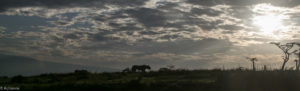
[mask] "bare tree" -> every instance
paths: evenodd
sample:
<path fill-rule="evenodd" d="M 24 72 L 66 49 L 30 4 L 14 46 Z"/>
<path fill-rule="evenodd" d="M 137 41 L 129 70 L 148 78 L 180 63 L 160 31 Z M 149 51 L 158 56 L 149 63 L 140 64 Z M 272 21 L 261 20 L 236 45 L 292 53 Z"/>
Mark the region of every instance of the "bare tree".
<path fill-rule="evenodd" d="M 296 65 L 295 65 L 297 72 L 299 69 L 299 60 L 295 59 L 294 61 Z"/>
<path fill-rule="evenodd" d="M 278 48 L 282 50 L 284 54 L 283 59 L 283 63 L 281 67 L 282 72 L 283 71 L 285 67 L 285 65 L 288 61 L 291 53 L 289 51 L 293 46 L 295 43 L 290 43 L 282 44 L 274 42 L 271 42 L 271 44 L 273 44 L 277 46 Z"/>
<path fill-rule="evenodd" d="M 255 62 L 258 61 L 257 58 L 254 57 L 254 58 L 247 57 L 245 58 L 252 62 L 252 67 L 254 72 L 256 70 L 255 66 Z"/>
<path fill-rule="evenodd" d="M 295 43 L 299 48 L 298 50 L 294 50 L 292 53 L 298 57 L 298 61 L 297 59 L 293 61 L 297 62 L 296 63 L 296 70 L 298 71 L 300 67 L 300 47 L 300 43 Z"/>

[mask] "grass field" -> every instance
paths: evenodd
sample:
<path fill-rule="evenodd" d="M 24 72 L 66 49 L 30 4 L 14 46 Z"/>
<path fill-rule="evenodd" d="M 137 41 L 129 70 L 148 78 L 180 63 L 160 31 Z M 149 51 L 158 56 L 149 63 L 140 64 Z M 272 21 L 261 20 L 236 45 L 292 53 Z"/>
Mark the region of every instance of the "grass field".
<path fill-rule="evenodd" d="M 300 91 L 300 72 L 294 71 L 255 71 L 257 72 L 249 71 L 232 71 L 210 70 L 180 70 L 160 72 L 134 73 L 123 73 L 119 72 L 109 73 L 91 73 L 84 70 L 78 70 L 72 73 L 56 74 L 55 73 L 49 74 L 43 74 L 36 76 L 30 76 L 26 77 L 22 76 L 6 77 L 0 77 L 0 86 L 5 87 L 19 87 L 21 91 L 26 90 L 30 91 L 32 90 L 55 91 L 83 91 L 81 90 L 92 91 L 96 90 L 103 91 Z"/>

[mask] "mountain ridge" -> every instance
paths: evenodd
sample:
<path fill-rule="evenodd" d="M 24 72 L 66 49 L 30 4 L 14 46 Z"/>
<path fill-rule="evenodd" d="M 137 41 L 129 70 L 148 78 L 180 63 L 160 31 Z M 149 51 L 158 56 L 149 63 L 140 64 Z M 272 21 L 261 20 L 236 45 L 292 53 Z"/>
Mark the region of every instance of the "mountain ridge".
<path fill-rule="evenodd" d="M 101 67 L 91 67 L 79 65 L 62 63 L 50 62 L 46 61 L 42 61 L 27 57 L 22 56 L 8 55 L 4 54 L 0 54 L 0 76 L 6 76 L 23 75 L 27 76 L 32 75 L 36 75 L 46 73 L 61 73 L 72 72 L 77 69 L 82 69 L 87 70 L 91 72 L 96 72 L 117 71 L 116 69 Z"/>

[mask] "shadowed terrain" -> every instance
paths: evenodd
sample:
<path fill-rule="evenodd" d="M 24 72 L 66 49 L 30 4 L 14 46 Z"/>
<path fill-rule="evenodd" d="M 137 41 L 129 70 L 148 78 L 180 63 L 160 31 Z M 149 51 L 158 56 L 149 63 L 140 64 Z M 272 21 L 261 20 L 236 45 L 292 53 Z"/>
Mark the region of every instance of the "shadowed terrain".
<path fill-rule="evenodd" d="M 112 73 L 91 73 L 85 70 L 76 70 L 72 73 L 56 74 L 43 74 L 36 76 L 28 76 L 0 77 L 0 85 L 5 86 L 20 87 L 21 90 L 29 90 L 68 91 L 96 90 L 107 91 L 155 91 L 198 91 L 296 91 L 300 89 L 298 85 L 300 82 L 300 73 L 296 71 L 255 71 L 257 72 L 249 71 L 242 71 L 232 70 L 228 71 L 212 70 L 179 70 L 151 72 L 137 72 L 122 73 L 118 72 Z"/>

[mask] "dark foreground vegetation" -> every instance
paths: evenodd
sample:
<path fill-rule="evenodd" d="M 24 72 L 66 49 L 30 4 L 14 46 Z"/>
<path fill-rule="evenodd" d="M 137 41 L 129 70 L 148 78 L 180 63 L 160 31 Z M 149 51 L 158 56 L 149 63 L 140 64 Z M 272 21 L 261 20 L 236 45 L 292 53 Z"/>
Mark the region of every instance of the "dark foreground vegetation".
<path fill-rule="evenodd" d="M 233 70 L 229 71 L 213 70 L 181 70 L 146 72 L 130 72 L 124 73 L 120 72 L 110 73 L 91 73 L 84 70 L 77 70 L 73 73 L 57 74 L 44 74 L 36 76 L 30 76 L 26 77 L 22 76 L 6 77 L 0 77 L 0 86 L 13 87 L 18 87 L 22 90 L 53 91 L 92 91 L 96 90 L 101 91 L 300 91 L 300 72 L 296 71 L 243 71 Z"/>

